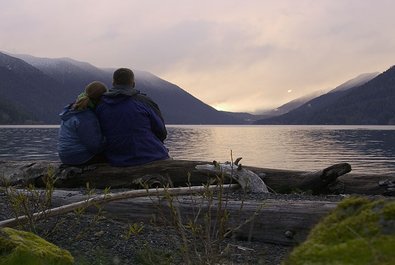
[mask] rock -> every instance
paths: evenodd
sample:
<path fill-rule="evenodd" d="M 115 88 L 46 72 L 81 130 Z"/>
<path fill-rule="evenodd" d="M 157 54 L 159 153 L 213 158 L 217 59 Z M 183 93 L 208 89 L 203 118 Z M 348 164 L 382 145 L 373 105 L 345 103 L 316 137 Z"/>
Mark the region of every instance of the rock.
<path fill-rule="evenodd" d="M 289 257 L 283 264 L 288 265 L 308 264 L 313 265 L 324 264 L 328 265 L 343 264 L 374 265 L 386 265 L 395 264 L 395 200 L 385 199 L 375 199 L 364 197 L 351 197 L 342 201 L 333 212 L 313 228 L 306 241 L 302 244 L 293 250 Z"/>
<path fill-rule="evenodd" d="M 5 265 L 69 265 L 74 263 L 74 259 L 69 252 L 58 247 L 36 235 L 29 232 L 21 231 L 10 228 L 0 228 L 0 264 Z"/>

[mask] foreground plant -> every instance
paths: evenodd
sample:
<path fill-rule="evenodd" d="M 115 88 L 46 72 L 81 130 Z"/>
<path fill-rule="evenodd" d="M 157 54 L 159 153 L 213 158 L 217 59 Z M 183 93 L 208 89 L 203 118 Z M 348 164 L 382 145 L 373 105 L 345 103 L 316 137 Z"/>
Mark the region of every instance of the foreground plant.
<path fill-rule="evenodd" d="M 284 265 L 302 265 L 306 264 L 315 265 L 325 264 L 330 265 L 390 265 L 395 264 L 395 201 L 391 199 L 372 199 L 365 197 L 350 197 L 342 201 L 333 212 L 318 224 L 311 232 L 307 240 L 293 251 L 288 259 L 284 263 Z"/>
<path fill-rule="evenodd" d="M 157 197 L 155 201 L 158 202 L 158 209 L 163 220 L 175 228 L 179 237 L 179 247 L 184 264 L 223 264 L 228 261 L 232 246 L 226 242 L 232 233 L 248 223 L 253 224 L 255 214 L 246 220 L 239 219 L 240 223 L 234 223 L 230 224 L 230 213 L 228 208 L 229 194 L 227 187 L 230 184 L 225 184 L 225 174 L 218 174 L 214 180 L 210 183 L 205 184 L 200 192 L 190 192 L 187 197 L 177 197 L 168 192 L 162 197 Z M 216 183 L 216 189 L 210 189 L 212 183 Z M 188 211 L 181 206 L 186 204 L 189 206 Z M 243 209 L 243 202 L 240 207 L 239 212 L 241 213 Z M 260 207 L 257 212 L 261 209 Z"/>
<path fill-rule="evenodd" d="M 5 185 L 4 192 L 10 205 L 15 217 L 15 223 L 26 230 L 31 231 L 36 233 L 37 223 L 38 220 L 47 218 L 48 209 L 50 209 L 52 201 L 52 197 L 54 190 L 54 184 L 56 180 L 54 177 L 54 169 L 50 167 L 43 179 L 45 186 L 45 188 L 41 190 L 36 189 L 34 185 L 30 184 L 23 190 L 19 190 L 3 181 Z M 19 220 L 21 216 L 24 216 L 23 220 Z"/>

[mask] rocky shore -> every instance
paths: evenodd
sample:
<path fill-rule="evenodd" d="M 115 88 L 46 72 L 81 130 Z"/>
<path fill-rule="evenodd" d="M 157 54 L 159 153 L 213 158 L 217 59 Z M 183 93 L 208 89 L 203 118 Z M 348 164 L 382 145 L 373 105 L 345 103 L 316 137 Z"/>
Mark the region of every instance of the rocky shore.
<path fill-rule="evenodd" d="M 195 247 L 204 249 L 204 242 L 191 238 L 183 239 L 190 243 L 185 245 L 178 228 L 166 224 L 159 225 L 152 223 L 142 223 L 137 220 L 131 220 L 127 222 L 115 219 L 104 212 L 98 213 L 96 211 L 82 212 L 75 211 L 61 216 L 53 217 L 37 222 L 34 232 L 50 242 L 70 251 L 74 257 L 77 264 L 185 264 L 185 258 L 189 255 L 194 264 L 202 264 L 197 255 L 194 251 Z M 205 255 L 218 258 L 218 264 L 279 264 L 294 247 L 258 242 L 254 241 L 250 242 L 246 239 L 234 238 L 230 236 L 222 241 L 216 253 L 208 254 L 201 253 L 202 260 Z M 234 190 L 228 195 L 234 199 L 245 199 L 263 202 L 268 199 L 285 200 L 307 200 L 340 201 L 343 196 L 315 196 L 303 194 L 245 194 Z M 1 192 L 0 197 L 0 221 L 14 216 L 6 195 Z M 23 229 L 31 229 L 31 226 L 27 226 Z M 191 248 L 186 251 L 185 246 Z"/>

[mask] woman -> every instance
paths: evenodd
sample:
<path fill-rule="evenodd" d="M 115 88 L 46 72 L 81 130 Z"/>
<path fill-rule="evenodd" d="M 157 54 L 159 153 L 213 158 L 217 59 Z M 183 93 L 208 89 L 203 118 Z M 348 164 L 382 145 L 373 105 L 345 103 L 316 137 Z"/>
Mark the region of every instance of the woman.
<path fill-rule="evenodd" d="M 93 163 L 104 162 L 104 156 L 100 153 L 103 151 L 105 140 L 101 132 L 100 126 L 95 114 L 94 110 L 99 101 L 102 94 L 108 90 L 102 82 L 95 81 L 86 86 L 84 93 L 80 94 L 75 102 L 65 107 L 64 111 L 60 114 L 61 120 L 58 142 L 58 154 L 63 164 L 74 165 L 91 164 Z"/>

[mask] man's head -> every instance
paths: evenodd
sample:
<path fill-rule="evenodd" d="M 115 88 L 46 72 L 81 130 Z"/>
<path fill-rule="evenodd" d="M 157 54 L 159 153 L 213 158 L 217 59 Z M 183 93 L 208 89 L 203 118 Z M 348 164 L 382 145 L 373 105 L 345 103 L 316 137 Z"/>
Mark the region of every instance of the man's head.
<path fill-rule="evenodd" d="M 133 71 L 127 68 L 120 68 L 116 70 L 113 75 L 113 85 L 119 85 L 135 87 L 134 75 Z"/>

